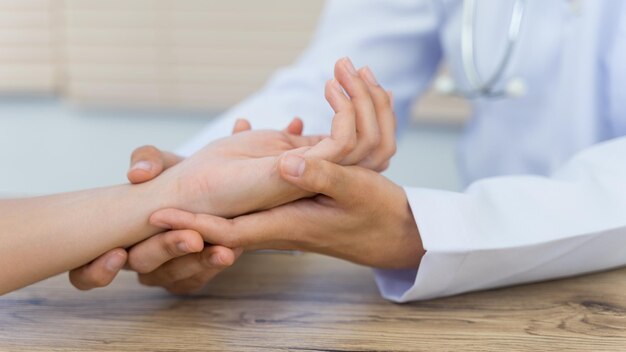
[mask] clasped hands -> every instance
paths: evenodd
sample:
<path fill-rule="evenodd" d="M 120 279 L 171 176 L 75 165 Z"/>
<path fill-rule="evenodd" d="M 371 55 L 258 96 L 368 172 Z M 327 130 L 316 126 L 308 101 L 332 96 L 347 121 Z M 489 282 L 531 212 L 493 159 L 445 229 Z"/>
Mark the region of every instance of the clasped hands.
<path fill-rule="evenodd" d="M 392 95 L 380 87 L 369 67 L 356 70 L 349 59 L 343 58 L 335 64 L 335 79 L 327 81 L 324 94 L 334 113 L 330 136 L 302 136 L 303 124 L 296 118 L 283 131 L 253 130 L 246 120 L 238 120 L 234 126 L 233 135 L 213 142 L 185 160 L 173 154 L 150 147 L 139 148 L 133 154 L 128 179 L 135 184 L 149 182 L 161 183 L 162 209 L 152 214 L 148 221 L 164 231 L 126 249 L 118 248 L 104 254 L 90 263 L 70 272 L 70 282 L 79 289 L 89 289 L 108 285 L 123 266 L 136 271 L 142 284 L 162 287 L 175 294 L 191 293 L 201 288 L 217 274 L 231 265 L 243 252 L 262 249 L 297 250 L 320 253 L 379 268 L 417 268 L 424 253 L 418 231 L 403 189 L 378 173 L 387 168 L 396 148 Z"/>

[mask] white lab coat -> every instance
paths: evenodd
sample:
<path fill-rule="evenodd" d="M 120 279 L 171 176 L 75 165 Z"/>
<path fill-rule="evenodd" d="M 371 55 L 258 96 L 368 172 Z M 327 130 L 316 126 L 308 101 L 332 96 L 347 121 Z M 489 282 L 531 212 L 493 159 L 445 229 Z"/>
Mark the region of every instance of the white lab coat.
<path fill-rule="evenodd" d="M 524 97 L 495 100 L 480 99 L 473 101 L 473 115 L 459 150 L 460 168 L 469 187 L 462 193 L 405 187 L 427 253 L 417 270 L 376 270 L 376 280 L 384 297 L 401 302 L 450 295 L 468 291 L 567 276 L 626 265 L 626 138 L 618 138 L 626 134 L 626 1 L 556 0 L 529 0 L 518 43 L 502 83 L 512 77 L 521 77 L 526 83 L 528 92 Z M 262 90 L 227 112 L 186 144 L 179 152 L 189 154 L 212 140 L 229 134 L 235 119 L 241 116 L 249 118 L 255 128 L 282 128 L 296 115 L 305 119 L 306 133 L 327 133 L 332 114 L 322 96 L 324 81 L 331 77 L 334 60 L 349 55 L 357 65 L 370 65 L 384 87 L 393 91 L 401 127 L 407 122 L 409 105 L 428 85 L 444 56 L 456 81 L 465 84 L 460 61 L 460 26 L 461 2 L 457 0 L 336 0 L 327 3 L 313 42 L 295 64 L 279 71 Z M 478 2 L 476 37 L 477 63 L 480 74 L 488 77 L 502 53 L 513 1 L 485 0 Z"/>

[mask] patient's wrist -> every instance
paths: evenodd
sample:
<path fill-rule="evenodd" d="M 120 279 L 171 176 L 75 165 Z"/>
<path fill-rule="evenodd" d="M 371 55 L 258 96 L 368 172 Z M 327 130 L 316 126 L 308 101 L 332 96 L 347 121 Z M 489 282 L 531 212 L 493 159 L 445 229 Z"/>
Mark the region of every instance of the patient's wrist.
<path fill-rule="evenodd" d="M 175 174 L 171 170 L 167 170 L 152 180 L 143 184 L 142 184 L 136 186 L 144 186 L 143 192 L 152 207 L 159 209 L 178 206 L 183 203 L 182 199 L 183 197 L 179 181 Z"/>
<path fill-rule="evenodd" d="M 159 207 L 159 209 L 168 208 L 175 208 L 188 211 L 196 212 L 211 213 L 213 210 L 209 200 L 210 194 L 208 191 L 198 185 L 198 175 L 190 175 L 187 169 L 178 165 L 165 171 L 153 180 L 147 183 L 148 189 L 148 193 L 151 194 L 151 203 Z M 202 177 L 211 177 L 208 175 L 202 175 Z"/>

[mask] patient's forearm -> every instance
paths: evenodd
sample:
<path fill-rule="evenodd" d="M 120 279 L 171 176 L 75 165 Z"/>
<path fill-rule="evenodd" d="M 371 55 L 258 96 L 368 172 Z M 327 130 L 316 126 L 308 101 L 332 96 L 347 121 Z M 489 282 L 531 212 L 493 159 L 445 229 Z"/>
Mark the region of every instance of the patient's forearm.
<path fill-rule="evenodd" d="M 168 205 L 165 199 L 165 192 L 160 193 L 153 183 L 134 186 L 124 185 L 57 195 L 11 200 L 0 200 L 0 294 L 5 293 L 86 263 L 106 251 L 116 247 L 126 247 L 150 236 L 159 230 L 148 224 L 148 218 L 153 211 Z"/>

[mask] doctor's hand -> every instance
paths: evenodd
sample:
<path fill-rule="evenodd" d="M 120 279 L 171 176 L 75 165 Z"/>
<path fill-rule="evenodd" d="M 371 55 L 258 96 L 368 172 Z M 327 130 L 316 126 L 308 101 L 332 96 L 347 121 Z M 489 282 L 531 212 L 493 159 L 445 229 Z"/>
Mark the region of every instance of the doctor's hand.
<path fill-rule="evenodd" d="M 300 200 L 268 210 L 229 219 L 203 214 L 195 214 L 175 209 L 166 209 L 155 212 L 149 220 L 154 225 L 178 230 L 190 229 L 201 233 L 205 241 L 233 248 L 242 248 L 246 250 L 268 249 L 299 250 L 329 255 L 372 267 L 394 269 L 418 267 L 424 252 L 418 229 L 403 189 L 378 173 L 359 167 L 352 166 L 346 167 L 318 159 L 307 159 L 297 156 L 286 156 L 281 160 L 280 171 L 284 180 L 306 191 L 319 194 L 312 198 Z M 285 167 L 296 164 L 299 168 Z"/>

